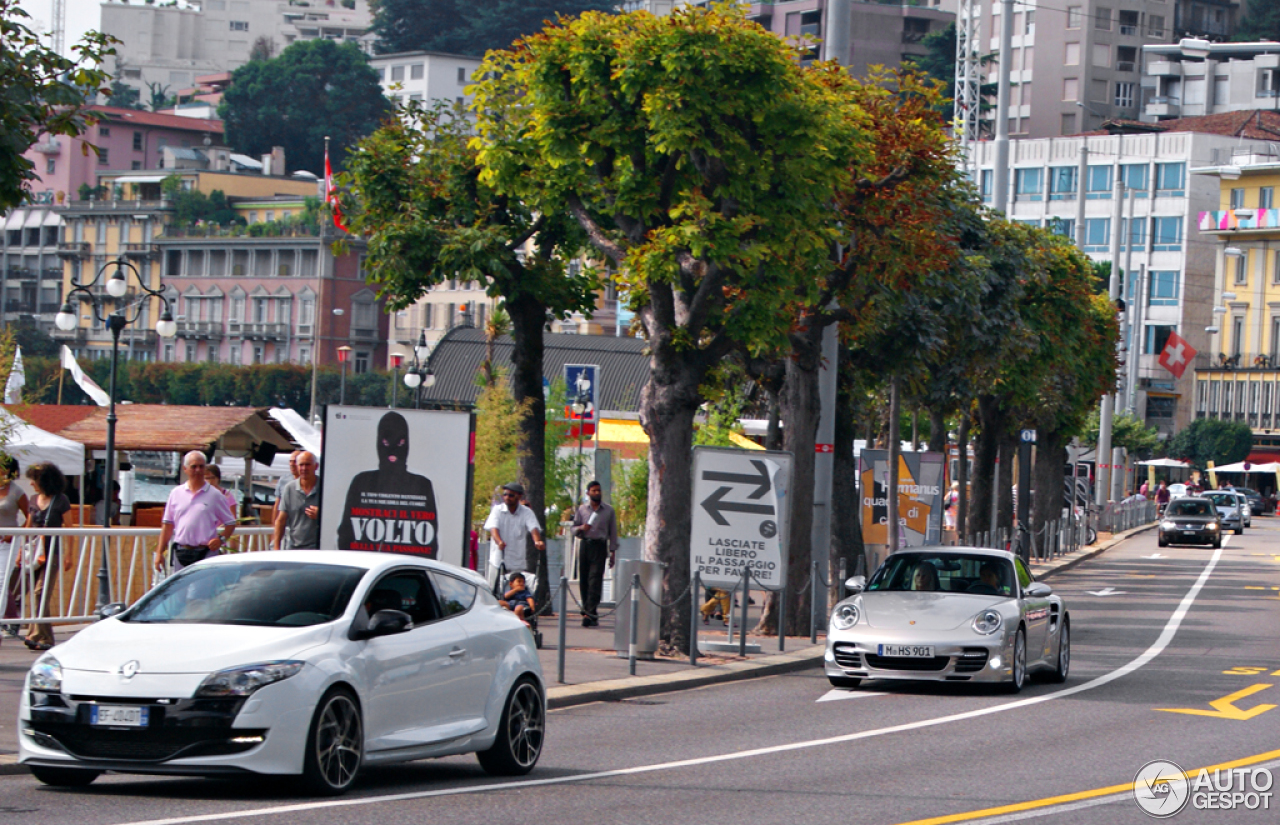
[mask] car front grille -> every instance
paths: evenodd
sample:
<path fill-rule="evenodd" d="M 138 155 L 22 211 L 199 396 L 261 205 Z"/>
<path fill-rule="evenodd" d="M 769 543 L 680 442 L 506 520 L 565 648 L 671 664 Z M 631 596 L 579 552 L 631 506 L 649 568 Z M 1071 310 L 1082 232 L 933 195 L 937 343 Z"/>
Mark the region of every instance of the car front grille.
<path fill-rule="evenodd" d="M 868 666 L 875 669 L 905 671 L 919 671 L 924 672 L 944 670 L 951 659 L 947 656 L 936 656 L 929 658 L 897 657 L 880 656 L 876 654 L 866 653 L 865 658 Z"/>
<path fill-rule="evenodd" d="M 964 648 L 960 655 L 956 657 L 956 662 L 954 670 L 957 673 L 973 673 L 981 671 L 986 665 L 988 657 L 988 651 L 984 648 Z"/>
<path fill-rule="evenodd" d="M 858 669 L 862 668 L 861 654 L 857 650 L 855 645 L 848 643 L 835 643 L 833 652 L 836 664 L 841 667 L 849 669 Z"/>
<path fill-rule="evenodd" d="M 34 726 L 37 732 L 52 738 L 71 754 L 86 759 L 114 759 L 159 762 L 180 756 L 208 756 L 240 753 L 258 746 L 266 734 L 266 730 L 200 728 L 152 730 L 148 729 L 124 730 L 97 729 L 82 725 L 61 725 L 46 724 Z M 249 741 L 232 741 L 232 737 Z"/>

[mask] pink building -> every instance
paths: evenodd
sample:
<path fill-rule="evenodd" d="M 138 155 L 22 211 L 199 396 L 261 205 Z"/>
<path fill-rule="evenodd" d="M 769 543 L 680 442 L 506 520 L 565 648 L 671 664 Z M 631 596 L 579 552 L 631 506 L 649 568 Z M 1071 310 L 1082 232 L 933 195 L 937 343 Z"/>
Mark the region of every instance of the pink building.
<path fill-rule="evenodd" d="M 224 129 L 222 121 L 192 118 L 104 106 L 93 106 L 88 108 L 99 120 L 83 138 L 44 135 L 25 155 L 34 162 L 39 179 L 31 182 L 32 202 L 63 205 L 80 198 L 79 192 L 81 185 L 97 186 L 97 173 L 112 170 L 154 170 L 163 168 L 164 148 L 196 148 L 204 146 L 206 138 L 213 144 L 222 144 Z M 99 152 L 85 151 L 84 143 L 96 146 Z"/>

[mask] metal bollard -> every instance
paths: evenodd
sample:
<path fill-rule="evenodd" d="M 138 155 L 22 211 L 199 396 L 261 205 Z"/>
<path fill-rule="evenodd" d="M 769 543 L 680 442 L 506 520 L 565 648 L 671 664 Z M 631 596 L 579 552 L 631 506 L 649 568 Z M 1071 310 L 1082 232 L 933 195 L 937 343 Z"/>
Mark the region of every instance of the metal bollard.
<path fill-rule="evenodd" d="M 567 641 L 566 636 L 566 622 L 568 587 L 568 578 L 562 575 L 559 586 L 558 626 L 559 644 L 557 668 L 557 679 L 560 684 L 565 684 L 565 669 Z"/>
<path fill-rule="evenodd" d="M 839 577 L 838 589 L 839 601 L 846 597 L 846 582 L 848 577 L 847 568 L 847 559 L 841 558 L 839 562 Z"/>
<path fill-rule="evenodd" d="M 695 667 L 698 654 L 698 621 L 700 614 L 698 603 L 698 595 L 702 591 L 699 572 L 695 572 L 690 587 L 690 594 L 691 608 L 690 615 L 691 623 L 689 647 L 689 666 Z"/>
<path fill-rule="evenodd" d="M 639 573 L 633 574 L 630 608 L 630 633 L 628 658 L 629 662 L 629 674 L 633 677 L 636 673 L 636 669 L 638 638 L 638 623 L 639 601 L 641 583 Z"/>
<path fill-rule="evenodd" d="M 740 656 L 745 657 L 746 653 L 746 645 L 748 614 L 750 571 L 749 568 L 744 567 L 743 574 L 743 579 L 741 613 L 741 620 L 742 624 L 739 651 Z"/>
<path fill-rule="evenodd" d="M 819 563 L 815 560 L 813 564 L 810 587 L 811 604 L 810 613 L 810 644 L 816 644 L 817 626 L 817 614 L 816 610 L 818 581 Z"/>
<path fill-rule="evenodd" d="M 785 586 L 779 586 L 777 590 L 777 598 L 778 606 L 777 613 L 779 617 L 778 630 L 779 652 L 785 651 L 786 626 L 785 616 L 787 616 L 786 609 L 786 599 Z"/>

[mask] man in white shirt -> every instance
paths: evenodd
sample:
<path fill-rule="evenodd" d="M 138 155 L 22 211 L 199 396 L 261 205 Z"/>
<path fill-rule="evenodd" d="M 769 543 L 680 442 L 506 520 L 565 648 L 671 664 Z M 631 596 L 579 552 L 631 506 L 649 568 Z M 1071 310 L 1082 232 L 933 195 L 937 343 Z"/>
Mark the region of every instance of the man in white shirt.
<path fill-rule="evenodd" d="M 493 508 L 484 525 L 494 543 L 502 553 L 502 561 L 507 573 L 521 572 L 534 573 L 536 566 L 536 558 L 530 558 L 527 552 L 527 536 L 531 534 L 538 549 L 544 551 L 545 545 L 539 524 L 533 512 L 521 502 L 524 492 L 524 487 L 515 481 L 502 486 L 502 503 Z"/>

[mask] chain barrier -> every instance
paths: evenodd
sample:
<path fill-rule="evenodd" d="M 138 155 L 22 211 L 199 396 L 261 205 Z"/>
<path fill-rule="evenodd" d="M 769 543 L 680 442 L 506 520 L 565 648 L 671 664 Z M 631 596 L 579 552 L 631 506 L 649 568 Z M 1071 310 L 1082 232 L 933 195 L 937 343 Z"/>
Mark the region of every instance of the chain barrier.
<path fill-rule="evenodd" d="M 692 580 L 685 588 L 675 599 L 668 603 L 663 603 L 655 600 L 647 591 L 642 582 L 639 586 L 641 595 L 645 598 L 652 604 L 662 609 L 667 609 L 675 606 L 683 601 L 684 597 L 690 593 L 692 586 Z"/>
<path fill-rule="evenodd" d="M 617 613 L 622 606 L 627 603 L 631 588 L 631 583 L 628 582 L 622 593 L 614 601 L 614 607 L 610 609 L 604 610 L 597 609 L 595 616 L 597 620 L 601 618 L 611 616 Z M 567 588 L 567 593 L 569 597 L 578 608 L 581 613 L 586 614 L 585 606 L 581 602 L 571 588 Z"/>

